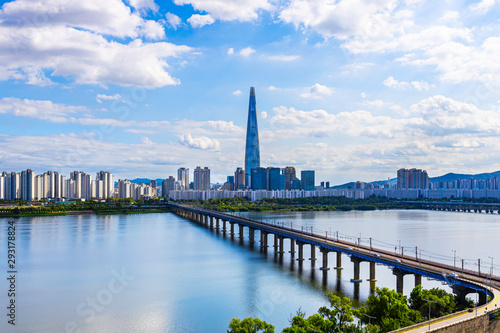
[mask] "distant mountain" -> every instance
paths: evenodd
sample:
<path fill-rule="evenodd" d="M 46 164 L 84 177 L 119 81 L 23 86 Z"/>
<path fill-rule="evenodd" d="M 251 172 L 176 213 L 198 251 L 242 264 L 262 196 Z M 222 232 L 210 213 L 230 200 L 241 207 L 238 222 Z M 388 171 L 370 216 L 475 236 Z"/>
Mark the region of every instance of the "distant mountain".
<path fill-rule="evenodd" d="M 441 176 L 429 178 L 429 181 L 433 183 L 436 181 L 454 181 L 458 179 L 462 180 L 466 180 L 471 178 L 476 179 L 481 179 L 486 180 L 486 179 L 495 177 L 500 178 L 500 171 L 496 171 L 491 173 L 471 174 L 465 174 L 449 173 Z M 336 189 L 345 189 L 349 187 L 354 188 L 354 182 L 350 182 L 348 183 L 334 186 L 329 188 Z M 369 183 L 383 185 L 387 183 L 387 180 L 380 181 L 373 181 Z M 395 184 L 397 182 L 397 178 L 393 178 L 389 180 L 391 184 Z"/>
<path fill-rule="evenodd" d="M 129 181 L 133 183 L 140 184 L 140 183 L 149 184 L 151 181 L 151 179 L 147 178 L 135 178 L 137 179 L 129 180 Z M 157 186 L 161 186 L 163 181 L 163 179 L 156 179 L 157 183 Z M 115 186 L 118 186 L 118 182 L 115 182 Z"/>
<path fill-rule="evenodd" d="M 477 179 L 481 179 L 486 180 L 486 179 L 495 177 L 500 178 L 500 171 L 495 171 L 497 172 L 488 173 L 474 174 L 476 175 L 468 174 L 462 174 L 450 173 L 437 177 L 433 177 L 429 179 L 431 182 L 440 181 L 453 181 L 458 179 L 462 180 L 471 179 L 469 178 Z"/>

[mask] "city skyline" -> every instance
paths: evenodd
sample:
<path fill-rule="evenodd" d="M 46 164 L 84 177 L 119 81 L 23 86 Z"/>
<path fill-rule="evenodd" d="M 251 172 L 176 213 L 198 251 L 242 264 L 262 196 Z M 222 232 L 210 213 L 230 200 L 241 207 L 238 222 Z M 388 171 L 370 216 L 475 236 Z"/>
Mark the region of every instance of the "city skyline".
<path fill-rule="evenodd" d="M 221 183 L 239 167 L 243 167 L 249 86 L 259 92 L 260 165 L 279 167 L 293 166 L 300 170 L 316 170 L 316 180 L 339 184 L 354 180 L 371 181 L 394 177 L 394 170 L 413 167 L 429 171 L 431 177 L 451 172 L 474 173 L 500 170 L 500 130 L 494 125 L 500 121 L 498 94 L 500 83 L 498 16 L 500 5 L 490 1 L 447 2 L 437 3 L 426 0 L 368 2 L 291 0 L 280 2 L 268 0 L 237 3 L 227 0 L 217 0 L 209 3 L 196 0 L 105 2 L 91 1 L 92 7 L 76 2 L 50 1 L 35 6 L 28 0 L 0 1 L 0 30 L 4 38 L 0 43 L 0 157 L 3 170 L 56 171 L 63 175 L 81 169 L 93 174 L 105 169 L 122 179 L 139 177 L 166 178 L 183 166 L 195 167 L 202 164 L 212 170 L 211 180 Z"/>

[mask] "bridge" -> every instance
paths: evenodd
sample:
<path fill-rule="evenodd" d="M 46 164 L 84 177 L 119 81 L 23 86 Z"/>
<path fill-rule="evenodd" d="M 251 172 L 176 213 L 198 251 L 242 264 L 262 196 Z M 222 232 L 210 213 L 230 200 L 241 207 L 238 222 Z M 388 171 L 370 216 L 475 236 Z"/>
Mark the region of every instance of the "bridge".
<path fill-rule="evenodd" d="M 244 228 L 248 229 L 248 236 L 251 246 L 256 246 L 256 231 L 260 237 L 260 247 L 267 251 L 270 235 L 273 242 L 275 254 L 282 256 L 289 252 L 293 256 L 297 253 L 296 261 L 304 262 L 304 246 L 310 246 L 311 262 L 317 261 L 316 254 L 319 249 L 322 264 L 319 269 L 325 272 L 329 270 L 329 253 L 335 253 L 336 261 L 334 268 L 338 270 L 342 269 L 342 254 L 349 255 L 354 268 L 351 282 L 359 284 L 362 280 L 360 274 L 360 264 L 367 261 L 370 265 L 368 281 L 376 281 L 376 263 L 391 267 L 396 279 L 396 291 L 403 294 L 403 279 L 405 275 L 411 274 L 415 276 L 415 285 L 420 285 L 423 276 L 448 283 L 459 298 L 459 302 L 466 302 L 466 294 L 478 292 L 480 307 L 476 310 L 479 317 L 491 315 L 499 310 L 498 304 L 500 297 L 500 277 L 488 275 L 479 271 L 463 270 L 457 275 L 453 266 L 433 261 L 387 251 L 369 246 L 354 243 L 334 237 L 328 237 L 328 233 L 320 235 L 309 232 L 302 227 L 300 230 L 288 227 L 252 220 L 247 218 L 205 209 L 170 203 L 170 207 L 177 215 L 195 222 L 203 226 L 234 237 L 238 228 L 238 236 L 242 241 L 245 235 Z M 467 310 L 447 319 L 439 318 L 431 321 L 431 330 L 465 320 L 471 320 L 476 317 L 471 315 Z M 423 323 L 400 331 L 409 331 L 422 332 L 426 331 Z M 286 251 L 284 244 L 284 239 L 290 239 L 290 251 Z M 492 298 L 487 304 L 487 296 Z M 484 283 L 488 279 L 489 285 Z"/>
<path fill-rule="evenodd" d="M 453 211 L 461 212 L 488 213 L 496 213 L 500 214 L 500 204 L 496 203 L 482 203 L 464 202 L 461 200 L 451 200 L 446 202 L 442 201 L 408 201 L 398 200 L 393 202 L 407 205 L 411 205 L 417 208 L 430 210 Z"/>

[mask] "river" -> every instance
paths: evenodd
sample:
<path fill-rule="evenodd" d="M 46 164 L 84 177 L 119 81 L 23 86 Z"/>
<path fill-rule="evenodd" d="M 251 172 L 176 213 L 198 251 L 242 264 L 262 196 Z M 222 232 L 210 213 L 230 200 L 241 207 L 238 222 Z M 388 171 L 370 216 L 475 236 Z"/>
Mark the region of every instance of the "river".
<path fill-rule="evenodd" d="M 307 260 L 301 266 L 286 253 L 281 261 L 270 247 L 267 254 L 261 252 L 258 244 L 252 249 L 246 239 L 243 243 L 201 227 L 170 213 L 129 215 L 33 217 L 16 219 L 16 327 L 8 325 L 4 314 L 0 326 L 0 332 L 225 332 L 231 318 L 258 317 L 276 326 L 278 332 L 288 325 L 288 319 L 300 308 L 309 315 L 328 303 L 324 295 L 330 291 L 340 293 L 355 299 L 355 303 L 365 301 L 375 286 L 395 287 L 395 278 L 386 266 L 377 266 L 377 283 L 368 283 L 368 263 L 361 264 L 361 277 L 366 280 L 359 284 L 351 284 L 352 266 L 347 256 L 343 257 L 344 271 L 329 270 L 325 275 Z M 410 254 L 416 246 L 423 257 L 440 255 L 440 261 L 453 263 L 454 255 L 458 270 L 464 257 L 466 268 L 477 269 L 477 259 L 482 257 L 482 272 L 488 271 L 500 230 L 500 215 L 411 210 L 407 211 L 344 212 L 240 213 L 248 217 L 290 225 L 296 228 L 314 228 L 315 232 L 336 236 L 365 243 L 371 238 L 374 245 Z M 0 256 L 7 262 L 7 221 L 13 219 L 0 219 Z M 3 310 L 7 305 L 7 280 L 2 278 L 0 294 Z M 439 282 L 423 279 L 424 288 L 440 287 L 451 290 Z M 413 276 L 407 275 L 404 291 L 407 295 L 414 286 Z M 305 247 L 305 256 L 309 257 L 309 250 Z M 332 254 L 330 267 L 335 266 Z"/>

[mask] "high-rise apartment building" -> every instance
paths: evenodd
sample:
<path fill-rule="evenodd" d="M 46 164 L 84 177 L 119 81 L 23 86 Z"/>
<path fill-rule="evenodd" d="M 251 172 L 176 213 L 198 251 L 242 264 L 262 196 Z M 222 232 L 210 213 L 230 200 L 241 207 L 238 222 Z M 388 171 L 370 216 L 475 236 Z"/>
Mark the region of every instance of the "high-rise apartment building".
<path fill-rule="evenodd" d="M 305 190 L 306 191 L 314 191 L 315 189 L 315 171 L 313 170 L 303 170 L 305 171 L 301 171 L 301 189 Z"/>
<path fill-rule="evenodd" d="M 176 181 L 174 177 L 170 176 L 168 177 L 170 178 L 164 179 L 162 185 L 162 196 L 166 197 L 169 196 L 170 191 L 175 190 L 175 183 Z"/>
<path fill-rule="evenodd" d="M 250 94 L 248 115 L 247 128 L 246 138 L 245 161 L 245 184 L 247 185 L 251 184 L 250 178 L 252 169 L 260 167 L 260 151 L 259 144 L 258 129 L 256 109 L 256 102 L 255 91 L 254 87 L 250 87 Z"/>
<path fill-rule="evenodd" d="M 397 188 L 402 189 L 429 189 L 429 178 L 426 170 L 423 170 L 414 168 L 410 169 L 406 169 L 402 168 L 397 171 Z"/>
<path fill-rule="evenodd" d="M 178 181 L 180 181 L 184 189 L 188 190 L 189 188 L 189 168 L 185 168 L 183 167 L 178 169 L 178 178 L 177 176 Z"/>
<path fill-rule="evenodd" d="M 194 171 L 194 190 L 210 190 L 210 168 L 206 167 L 202 169 L 198 166 Z"/>

